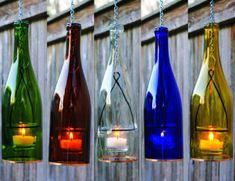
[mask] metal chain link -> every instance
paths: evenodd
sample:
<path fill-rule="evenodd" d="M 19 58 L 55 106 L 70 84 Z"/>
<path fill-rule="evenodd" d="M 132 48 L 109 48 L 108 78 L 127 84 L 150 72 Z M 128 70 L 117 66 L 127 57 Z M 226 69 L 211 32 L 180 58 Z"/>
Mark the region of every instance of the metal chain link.
<path fill-rule="evenodd" d="M 160 0 L 160 26 L 163 26 L 164 22 L 164 18 L 163 20 L 164 15 L 163 11 L 164 7 L 163 0 Z"/>
<path fill-rule="evenodd" d="M 118 43 L 119 39 L 119 34 L 118 30 L 119 32 L 118 28 L 119 24 L 118 23 L 118 11 L 117 0 L 114 0 L 114 29 L 115 33 L 114 37 L 115 35 L 114 39 L 115 37 L 114 42 L 115 56 L 115 60 L 117 61 L 119 57 L 119 55 L 117 54 L 119 54 L 118 50 L 119 51 Z"/>
<path fill-rule="evenodd" d="M 210 40 L 209 47 L 210 51 L 209 56 L 211 59 L 211 61 L 210 62 L 214 64 L 208 66 L 211 66 L 209 67 L 214 67 L 215 61 L 214 53 L 215 49 L 214 46 L 214 42 L 215 34 L 214 36 L 215 31 L 214 33 L 214 28 L 213 26 L 215 22 L 214 15 L 214 0 L 211 0 L 210 3 L 210 25 L 212 26 L 212 30 L 209 35 Z M 213 68 L 210 71 L 212 72 L 212 76 L 214 72 Z"/>
<path fill-rule="evenodd" d="M 18 0 L 18 18 L 21 22 L 23 18 L 23 0 Z"/>
<path fill-rule="evenodd" d="M 214 14 L 214 0 L 211 0 L 210 3 L 210 22 L 211 24 L 215 23 Z"/>
<path fill-rule="evenodd" d="M 118 21 L 118 11 L 117 0 L 114 0 L 114 22 L 117 23 Z"/>
<path fill-rule="evenodd" d="M 211 55 L 209 56 L 213 56 L 214 52 L 214 35 L 213 24 L 215 23 L 214 16 L 214 0 L 211 0 L 210 3 L 210 23 L 212 27 L 212 32 L 210 34 L 210 38 L 209 36 L 210 40 L 210 49 Z"/>
<path fill-rule="evenodd" d="M 70 13 L 70 23 L 73 23 L 75 20 L 75 16 L 74 13 L 75 15 L 74 6 L 74 2 L 75 1 L 71 0 Z"/>

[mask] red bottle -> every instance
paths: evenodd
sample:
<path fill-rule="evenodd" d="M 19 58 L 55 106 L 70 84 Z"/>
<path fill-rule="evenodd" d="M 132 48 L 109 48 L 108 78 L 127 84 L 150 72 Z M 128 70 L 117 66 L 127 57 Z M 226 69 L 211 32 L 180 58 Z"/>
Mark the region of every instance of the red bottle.
<path fill-rule="evenodd" d="M 49 162 L 56 164 L 74 165 L 81 164 L 89 164 L 90 135 L 90 130 L 91 110 L 90 99 L 88 90 L 84 74 L 82 69 L 80 53 L 80 47 L 81 25 L 77 23 L 68 23 L 67 26 L 66 56 L 56 87 L 53 97 L 51 105 L 51 117 L 50 132 L 49 155 Z"/>

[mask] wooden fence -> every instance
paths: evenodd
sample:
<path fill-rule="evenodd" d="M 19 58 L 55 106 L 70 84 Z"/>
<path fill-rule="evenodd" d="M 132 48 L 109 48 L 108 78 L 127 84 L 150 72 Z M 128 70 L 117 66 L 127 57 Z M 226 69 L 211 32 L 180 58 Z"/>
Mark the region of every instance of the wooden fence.
<path fill-rule="evenodd" d="M 26 10 L 24 16 L 26 20 L 28 20 L 30 24 L 29 29 L 29 43 L 31 59 L 32 64 L 37 77 L 41 93 L 42 98 L 47 96 L 46 76 L 46 72 L 47 60 L 47 49 L 46 45 L 47 41 L 46 37 L 47 35 L 47 20 L 46 22 L 47 15 L 46 11 L 47 5 L 46 1 L 42 0 L 24 0 Z M 0 86 L 0 90 L 2 91 L 7 79 L 13 57 L 14 39 L 13 22 L 18 19 L 17 14 L 18 6 L 17 1 L 0 0 L 0 77 L 1 81 Z M 37 164 L 11 164 L 0 162 L 0 180 L 5 181 L 11 181 L 15 180 L 20 181 L 30 180 L 35 181 L 42 181 L 44 176 L 47 175 L 48 170 L 46 154 L 44 154 L 44 162 Z M 48 114 L 47 107 L 43 106 L 43 127 L 44 133 L 43 137 L 44 141 L 48 139 L 46 132 L 47 132 L 48 128 L 47 124 L 48 120 Z M 43 152 L 47 154 L 47 147 L 44 143 Z M 42 99 L 43 105 L 46 105 L 46 99 Z M 0 101 L 3 101 L 1 96 Z"/>
<path fill-rule="evenodd" d="M 203 0 L 188 6 L 183 0 L 169 5 L 166 9 L 166 13 L 165 17 L 166 21 L 166 26 L 169 27 L 170 32 L 169 44 L 171 64 L 180 90 L 183 105 L 184 147 L 184 161 L 181 163 L 152 163 L 142 162 L 144 171 L 141 178 L 149 180 L 153 180 L 153 178 L 160 178 L 160 180 L 180 180 L 188 181 L 195 180 L 206 181 L 210 180 L 217 181 L 230 181 L 234 180 L 234 159 L 230 161 L 211 163 L 190 161 L 189 148 L 189 127 L 190 121 L 189 117 L 190 99 L 192 91 L 198 77 L 203 58 L 203 27 L 209 20 L 209 10 L 208 1 Z M 227 80 L 233 92 L 233 99 L 235 96 L 234 68 L 235 52 L 235 36 L 234 28 L 235 22 L 235 1 L 229 1 L 221 0 L 215 2 L 215 19 L 220 25 L 220 32 L 219 36 L 220 42 L 220 53 L 222 65 Z M 154 62 L 154 46 L 153 31 L 148 31 L 160 22 L 158 18 L 160 12 L 158 12 L 143 19 L 141 28 L 142 32 L 142 70 L 140 75 L 142 84 L 141 89 L 141 96 L 145 93 L 152 66 Z M 143 152 L 143 144 L 141 147 Z"/>
<path fill-rule="evenodd" d="M 145 162 L 144 155 L 143 110 L 144 97 L 154 61 L 154 27 L 159 25 L 159 12 L 157 11 L 141 19 L 141 0 L 122 0 L 118 1 L 120 20 L 125 29 L 123 36 L 125 40 L 121 45 L 122 56 L 128 71 L 123 73 L 129 75 L 132 83 L 130 93 L 133 100 L 139 135 L 136 145 L 139 149 L 138 155 L 139 161 L 133 164 L 107 164 L 97 162 L 95 146 L 96 142 L 98 95 L 101 83 L 107 63 L 109 54 L 109 26 L 113 13 L 113 5 L 110 4 L 95 10 L 92 0 L 85 0 L 75 8 L 76 21 L 82 24 L 81 52 L 82 64 L 91 97 L 92 109 L 91 150 L 91 161 L 88 167 L 76 167 L 54 166 L 48 165 L 48 146 L 50 102 L 65 56 L 65 49 L 66 23 L 69 18 L 69 11 L 63 12 L 47 20 L 47 39 L 46 35 L 46 0 L 26 0 L 27 10 L 26 17 L 30 22 L 30 51 L 34 69 L 37 75 L 43 100 L 43 117 L 44 159 L 43 163 L 26 165 L 19 164 L 13 165 L 0 163 L 0 176 L 4 181 L 14 180 L 21 181 L 26 180 L 35 181 L 71 181 L 75 180 L 82 181 L 90 181 L 95 180 L 104 181 L 129 181 L 133 180 L 148 181 L 156 180 L 177 181 L 189 181 L 193 180 L 212 181 L 234 181 L 234 160 L 220 163 L 198 163 L 189 160 L 189 112 L 190 96 L 200 70 L 203 52 L 203 25 L 208 19 L 208 2 L 204 0 L 199 1 L 189 6 L 186 0 L 177 0 L 165 7 L 165 24 L 169 29 L 169 48 L 171 64 L 181 93 L 183 107 L 184 135 L 184 158 L 182 162 L 153 163 Z M 215 17 L 220 25 L 220 49 L 222 65 L 228 82 L 233 92 L 235 102 L 235 2 L 231 0 L 218 0 L 215 4 Z M 16 1 L 11 2 L 0 0 L 0 76 L 2 80 L 0 90 L 6 81 L 12 59 L 13 43 L 13 36 L 12 23 L 15 18 L 14 14 L 17 8 Z M 9 7 L 13 12 L 9 14 L 4 11 Z"/>

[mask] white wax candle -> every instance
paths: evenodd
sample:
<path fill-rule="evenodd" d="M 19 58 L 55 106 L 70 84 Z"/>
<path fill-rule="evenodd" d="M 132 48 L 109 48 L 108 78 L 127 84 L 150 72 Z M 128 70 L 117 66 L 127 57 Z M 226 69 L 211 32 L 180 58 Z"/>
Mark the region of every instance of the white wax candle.
<path fill-rule="evenodd" d="M 127 143 L 127 139 L 126 138 L 116 137 L 108 137 L 106 141 L 106 144 L 107 148 L 112 149 L 126 149 L 124 150 L 128 149 Z"/>

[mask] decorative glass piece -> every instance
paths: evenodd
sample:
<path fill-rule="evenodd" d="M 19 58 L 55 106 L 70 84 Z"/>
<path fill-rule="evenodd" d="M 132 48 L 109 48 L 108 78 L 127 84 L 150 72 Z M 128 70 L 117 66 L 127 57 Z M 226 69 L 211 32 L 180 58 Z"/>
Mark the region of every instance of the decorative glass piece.
<path fill-rule="evenodd" d="M 219 161 L 232 158 L 232 95 L 229 87 L 226 81 L 221 65 L 219 53 L 218 40 L 218 34 L 219 28 L 217 24 L 210 24 L 204 28 L 204 56 L 202 65 L 201 70 L 192 95 L 191 100 L 191 158 L 197 160 Z"/>
<path fill-rule="evenodd" d="M 33 162 L 42 160 L 42 109 L 40 93 L 38 85 L 33 70 L 30 59 L 28 43 L 28 23 L 24 21 L 18 21 L 14 23 L 15 33 L 14 31 L 15 41 L 13 62 L 11 66 L 9 74 L 3 94 L 2 111 L 2 156 L 3 160 L 14 162 Z"/>
<path fill-rule="evenodd" d="M 80 53 L 80 47 L 81 25 L 77 23 L 67 23 L 67 44 L 66 55 L 64 63 L 56 86 L 51 105 L 51 119 L 50 132 L 49 155 L 49 161 L 54 164 L 74 165 L 81 164 L 89 164 L 90 142 L 91 106 L 89 93 L 82 67 Z"/>
<path fill-rule="evenodd" d="M 118 46 L 122 37 L 123 27 L 119 25 L 116 25 L 110 29 L 110 37 L 111 41 L 109 61 L 105 72 L 100 91 L 99 104 L 99 112 L 98 116 L 99 120 L 98 127 L 98 160 L 104 162 L 132 162 L 137 160 L 136 152 L 137 148 L 135 144 L 137 136 L 137 129 L 130 99 L 127 90 L 130 85 L 130 81 L 128 81 L 128 76 L 123 74 L 124 70 L 124 65 L 119 61 Z"/>
<path fill-rule="evenodd" d="M 183 158 L 182 117 L 182 108 L 180 95 L 173 73 L 171 68 L 168 50 L 168 29 L 165 27 L 160 27 L 155 29 L 155 62 L 149 83 L 146 95 L 144 108 L 145 134 L 145 156 L 146 160 L 151 161 L 167 161 L 181 159 Z"/>

